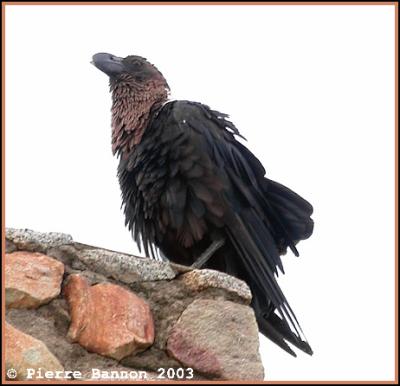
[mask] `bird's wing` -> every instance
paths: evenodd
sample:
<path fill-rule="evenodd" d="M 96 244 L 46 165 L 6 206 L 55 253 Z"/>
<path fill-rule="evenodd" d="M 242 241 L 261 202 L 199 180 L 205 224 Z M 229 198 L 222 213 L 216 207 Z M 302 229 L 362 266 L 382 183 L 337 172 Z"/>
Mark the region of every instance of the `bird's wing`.
<path fill-rule="evenodd" d="M 293 192 L 286 188 L 287 200 L 280 196 L 276 183 L 264 178 L 265 170 L 255 156 L 233 136 L 240 134 L 233 124 L 227 120 L 227 115 L 216 112 L 203 105 L 184 101 L 171 102 L 168 112 L 163 119 L 163 141 L 168 142 L 173 137 L 173 160 L 169 162 L 170 173 L 173 178 L 163 194 L 164 225 L 171 225 L 181 230 L 181 242 L 187 246 L 200 239 L 207 230 L 206 224 L 210 222 L 225 229 L 252 283 L 252 290 L 267 298 L 261 303 L 270 309 L 259 310 L 266 313 L 275 307 L 282 320 L 300 337 L 302 332 L 296 318 L 278 284 L 275 277 L 278 267 L 283 273 L 283 268 L 280 256 L 282 246 L 288 246 L 296 253 L 295 244 L 298 240 L 307 237 L 295 234 L 297 230 L 287 224 L 289 216 L 293 216 L 294 223 L 302 216 L 309 218 L 312 208 L 308 203 L 299 197 L 299 203 L 291 202 Z M 270 186 L 278 197 L 270 200 L 267 191 Z M 295 208 L 291 211 L 287 209 L 291 205 Z M 274 204 L 276 200 L 280 207 Z"/>
<path fill-rule="evenodd" d="M 210 110 L 206 105 L 184 101 L 174 101 L 165 105 L 153 120 L 150 132 L 146 133 L 136 151 L 134 159 L 128 160 L 125 167 L 128 171 L 136 166 L 139 174 L 134 182 L 150 203 L 153 196 L 160 198 L 151 207 L 131 208 L 135 213 L 135 239 L 141 238 L 145 245 L 155 241 L 158 245 L 169 230 L 176 232 L 176 241 L 188 249 L 210 232 L 210 228 L 222 229 L 236 250 L 236 255 L 245 271 L 243 275 L 252 289 L 257 318 L 267 318 L 275 308 L 285 329 L 292 330 L 294 343 L 306 352 L 309 346 L 302 347 L 303 334 L 294 314 L 276 280 L 278 268 L 283 272 L 280 254 L 288 245 L 296 254 L 295 244 L 298 240 L 306 238 L 294 224 L 303 217 L 309 218 L 311 207 L 302 199 L 291 201 L 295 194 L 288 189 L 281 196 L 278 184 L 264 178 L 265 170 L 255 156 L 234 137 L 240 135 L 235 126 L 227 119 L 227 115 Z M 280 337 L 274 340 L 283 348 L 291 352 Z M 154 205 L 158 205 L 159 219 L 152 218 Z M 268 193 L 271 188 L 276 197 L 270 197 Z M 153 159 L 148 165 L 141 160 Z M 147 157 L 141 157 L 142 153 L 147 152 Z M 158 194 L 151 193 L 157 188 Z"/>

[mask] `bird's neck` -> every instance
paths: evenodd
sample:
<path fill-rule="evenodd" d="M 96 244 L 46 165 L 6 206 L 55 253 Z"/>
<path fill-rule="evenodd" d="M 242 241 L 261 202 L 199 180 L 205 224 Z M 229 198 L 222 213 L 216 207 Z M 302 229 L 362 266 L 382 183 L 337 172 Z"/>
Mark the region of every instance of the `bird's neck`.
<path fill-rule="evenodd" d="M 128 155 L 135 146 L 140 143 L 145 130 L 151 118 L 151 113 L 156 108 L 168 100 L 168 91 L 164 83 L 155 81 L 150 81 L 144 84 L 134 83 L 130 79 L 129 84 L 122 82 L 110 85 L 112 93 L 112 148 L 113 154 L 120 153 L 124 156 Z"/>

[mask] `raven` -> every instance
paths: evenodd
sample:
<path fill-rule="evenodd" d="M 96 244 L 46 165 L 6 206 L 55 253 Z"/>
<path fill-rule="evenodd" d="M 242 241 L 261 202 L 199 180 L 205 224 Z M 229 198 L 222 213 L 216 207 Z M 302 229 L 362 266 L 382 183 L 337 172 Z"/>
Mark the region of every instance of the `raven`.
<path fill-rule="evenodd" d="M 288 343 L 311 355 L 312 351 L 292 310 L 276 280 L 279 271 L 284 272 L 280 256 L 286 253 L 288 247 L 298 257 L 296 243 L 311 236 L 313 231 L 312 206 L 292 190 L 266 177 L 264 168 L 260 162 L 236 137 L 242 137 L 227 115 L 211 109 L 204 104 L 183 100 L 169 100 L 169 86 L 161 72 L 143 57 L 133 55 L 123 58 L 106 53 L 98 53 L 93 56 L 92 64 L 109 76 L 112 98 L 112 152 L 119 157 L 118 176 L 122 194 L 125 222 L 139 247 L 143 246 L 146 255 L 155 258 L 159 250 L 170 260 L 181 264 L 220 270 L 244 280 L 249 286 L 253 295 L 252 304 L 260 331 L 287 352 L 297 356 Z"/>

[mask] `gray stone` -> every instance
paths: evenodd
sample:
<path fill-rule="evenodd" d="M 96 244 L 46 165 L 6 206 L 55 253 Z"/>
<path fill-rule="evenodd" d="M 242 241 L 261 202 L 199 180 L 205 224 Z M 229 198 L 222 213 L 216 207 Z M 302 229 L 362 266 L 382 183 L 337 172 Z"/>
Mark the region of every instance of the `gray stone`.
<path fill-rule="evenodd" d="M 170 355 L 187 367 L 191 367 L 201 373 L 214 379 L 235 380 L 263 380 L 264 373 L 259 354 L 258 328 L 253 310 L 249 307 L 228 301 L 212 300 L 195 300 L 183 313 L 170 332 L 167 344 L 167 350 Z"/>
<path fill-rule="evenodd" d="M 71 244 L 73 241 L 71 236 L 67 234 L 54 232 L 47 233 L 39 232 L 28 229 L 22 229 L 6 228 L 6 239 L 12 242 L 19 250 L 23 250 L 37 252 L 45 252 L 48 248 L 55 247 L 67 244 Z"/>
<path fill-rule="evenodd" d="M 90 269 L 122 282 L 128 284 L 140 281 L 152 281 L 172 279 L 176 276 L 176 272 L 172 268 L 169 263 L 161 262 L 147 258 L 143 258 L 125 254 L 99 249 L 91 249 L 78 251 L 78 259 L 82 262 Z"/>
<path fill-rule="evenodd" d="M 184 283 L 187 286 L 194 291 L 200 292 L 208 288 L 219 288 L 234 294 L 243 299 L 246 304 L 250 304 L 252 297 L 251 291 L 246 283 L 241 280 L 219 271 L 208 269 L 204 269 L 200 270 L 196 270 L 183 274 L 180 278 Z"/>
<path fill-rule="evenodd" d="M 155 347 L 151 347 L 151 348 L 141 353 L 134 355 L 129 356 L 121 360 L 121 364 L 128 367 L 135 368 L 143 368 L 152 370 L 157 371 L 161 367 L 166 369 L 171 368 L 176 368 L 181 367 L 180 363 L 174 359 L 168 356 L 164 350 L 159 349 Z"/>
<path fill-rule="evenodd" d="M 84 264 L 78 260 L 78 251 L 75 247 L 75 243 L 73 244 L 62 245 L 57 247 L 49 248 L 46 253 L 47 255 L 55 258 L 60 261 L 66 265 L 72 266 L 74 269 L 78 269 L 83 270 L 86 268 Z"/>
<path fill-rule="evenodd" d="M 17 250 L 17 248 L 14 243 L 7 239 L 6 240 L 6 253 L 11 253 Z"/>

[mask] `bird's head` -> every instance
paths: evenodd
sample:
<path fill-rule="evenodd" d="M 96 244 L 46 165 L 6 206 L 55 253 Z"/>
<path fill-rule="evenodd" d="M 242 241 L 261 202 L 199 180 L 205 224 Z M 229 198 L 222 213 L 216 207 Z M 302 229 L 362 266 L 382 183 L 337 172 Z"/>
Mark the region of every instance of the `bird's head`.
<path fill-rule="evenodd" d="M 126 155 L 139 143 L 149 122 L 152 109 L 166 101 L 168 98 L 169 87 L 164 77 L 158 69 L 146 59 L 140 56 L 132 55 L 122 58 L 106 53 L 96 53 L 92 59 L 92 64 L 97 68 L 109 76 L 113 102 L 112 109 L 112 147 L 113 153 L 120 152 Z"/>
<path fill-rule="evenodd" d="M 117 82 L 120 80 L 126 81 L 130 79 L 134 84 L 145 84 L 149 82 L 156 82 L 163 83 L 166 88 L 169 88 L 165 79 L 159 70 L 145 58 L 141 57 L 142 56 L 131 55 L 124 58 L 118 57 L 108 53 L 96 53 L 92 59 L 92 63 L 100 70 L 110 77 L 111 82 Z"/>

